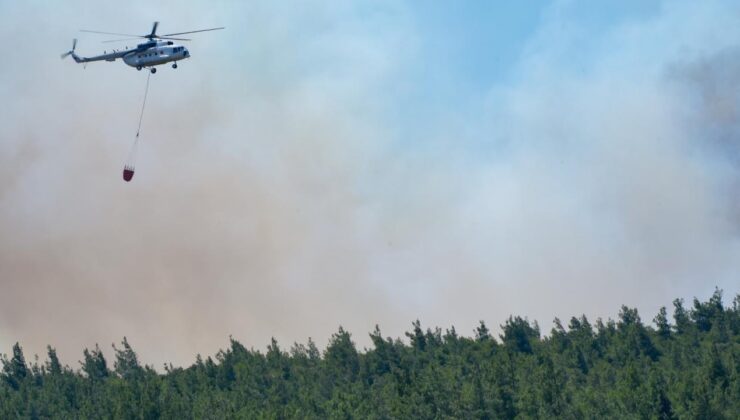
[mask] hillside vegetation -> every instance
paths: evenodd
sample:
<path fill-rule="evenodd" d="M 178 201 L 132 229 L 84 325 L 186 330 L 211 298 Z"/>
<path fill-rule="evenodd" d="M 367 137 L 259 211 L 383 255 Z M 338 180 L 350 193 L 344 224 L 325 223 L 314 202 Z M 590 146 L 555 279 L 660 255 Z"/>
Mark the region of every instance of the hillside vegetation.
<path fill-rule="evenodd" d="M 265 352 L 248 349 L 235 340 L 213 358 L 199 358 L 188 368 L 166 367 L 162 373 L 141 364 L 127 340 L 115 347 L 115 358 L 107 361 L 99 348 L 84 350 L 79 367 L 62 366 L 51 346 L 45 361 L 29 363 L 17 343 L 3 359 L 0 380 L 0 419 L 23 418 L 219 419 L 230 418 L 347 418 L 408 419 L 445 418 L 473 419 L 586 418 L 637 419 L 739 419 L 740 411 L 740 294 L 725 306 L 719 289 L 707 302 L 675 300 L 671 317 L 663 307 L 652 323 L 645 323 L 634 309 L 623 306 L 614 320 L 592 322 L 582 315 L 564 322 L 556 318 L 550 333 L 543 334 L 538 325 L 518 316 L 505 320 L 499 336 L 494 338 L 482 321 L 471 338 L 460 334 L 454 329 L 423 329 L 417 320 L 404 340 L 383 337 L 378 327 L 370 335 L 372 348 L 358 351 L 349 333 L 340 327 L 322 352 L 312 341 L 282 349 L 274 339 Z"/>

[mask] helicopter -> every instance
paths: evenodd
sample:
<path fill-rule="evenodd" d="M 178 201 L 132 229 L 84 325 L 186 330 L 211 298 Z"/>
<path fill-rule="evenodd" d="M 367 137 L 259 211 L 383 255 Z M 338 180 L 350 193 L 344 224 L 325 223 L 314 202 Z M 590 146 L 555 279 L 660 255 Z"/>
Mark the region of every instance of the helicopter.
<path fill-rule="evenodd" d="M 190 39 L 182 38 L 177 38 L 173 36 L 225 29 L 224 27 L 220 27 L 160 35 L 156 34 L 159 22 L 154 22 L 151 32 L 146 35 L 136 35 L 84 30 L 80 32 L 133 37 L 129 38 L 112 40 L 102 42 L 116 42 L 142 38 L 146 40 L 134 48 L 119 50 L 91 57 L 80 57 L 75 52 L 77 39 L 73 40 L 72 49 L 61 55 L 62 60 L 71 55 L 75 62 L 84 64 L 96 61 L 114 61 L 120 58 L 126 64 L 140 71 L 144 68 L 149 68 L 152 74 L 157 72 L 156 66 L 172 62 L 172 69 L 178 68 L 177 61 L 190 58 L 190 51 L 184 46 L 176 44 L 172 41 L 190 41 Z"/>

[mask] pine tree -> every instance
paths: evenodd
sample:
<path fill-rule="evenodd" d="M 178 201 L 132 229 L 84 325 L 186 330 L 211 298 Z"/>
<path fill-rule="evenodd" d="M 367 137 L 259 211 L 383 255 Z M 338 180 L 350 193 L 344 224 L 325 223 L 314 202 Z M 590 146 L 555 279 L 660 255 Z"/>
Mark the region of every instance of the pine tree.
<path fill-rule="evenodd" d="M 22 349 L 17 341 L 12 348 L 13 354 L 12 358 L 8 361 L 4 356 L 2 360 L 3 366 L 2 376 L 6 383 L 13 389 L 18 390 L 28 375 L 28 368 L 26 364 Z"/>
<path fill-rule="evenodd" d="M 667 317 L 667 310 L 663 305 L 660 309 L 653 321 L 656 326 L 658 335 L 662 338 L 666 339 L 670 338 L 671 333 L 671 329 Z"/>
<path fill-rule="evenodd" d="M 114 345 L 112 345 L 115 353 L 116 359 L 114 362 L 114 370 L 119 377 L 126 379 L 133 379 L 142 374 L 142 369 L 138 361 L 136 354 L 129 344 L 126 337 L 124 337 L 122 343 L 123 348 L 119 349 Z"/>
<path fill-rule="evenodd" d="M 532 325 L 525 319 L 518 316 L 514 318 L 510 316 L 504 325 L 501 326 L 504 334 L 500 337 L 506 347 L 517 352 L 529 354 L 533 353 L 533 348 L 532 343 L 539 340 L 540 334 L 539 329 L 536 324 Z"/>
<path fill-rule="evenodd" d="M 82 370 L 90 380 L 96 381 L 104 379 L 108 377 L 110 373 L 108 369 L 106 360 L 98 345 L 96 344 L 95 348 L 92 352 L 87 349 L 83 350 L 84 361 L 80 362 L 82 366 Z"/>
<path fill-rule="evenodd" d="M 46 366 L 47 371 L 52 375 L 60 375 L 62 372 L 62 367 L 60 363 L 55 349 L 50 346 L 47 346 L 47 352 L 48 358 Z"/>

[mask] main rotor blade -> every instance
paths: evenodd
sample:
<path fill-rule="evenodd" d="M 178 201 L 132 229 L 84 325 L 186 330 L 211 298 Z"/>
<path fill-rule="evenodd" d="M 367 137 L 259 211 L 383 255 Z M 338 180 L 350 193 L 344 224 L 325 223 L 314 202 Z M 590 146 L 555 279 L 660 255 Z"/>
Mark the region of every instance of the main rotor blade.
<path fill-rule="evenodd" d="M 225 29 L 225 27 L 216 27 L 218 28 L 214 28 L 199 30 L 185 32 L 177 33 L 166 34 L 161 36 L 162 37 L 170 36 L 187 34 L 201 32 L 218 30 Z"/>
<path fill-rule="evenodd" d="M 99 34 L 113 35 L 120 36 L 125 36 L 142 38 L 146 38 L 148 36 L 143 36 L 132 34 L 113 33 L 107 32 L 96 31 L 88 30 L 80 30 L 80 32 L 94 33 Z"/>
<path fill-rule="evenodd" d="M 119 42 L 123 41 L 132 40 L 137 40 L 142 38 L 144 37 L 137 37 L 135 38 L 129 38 L 112 40 L 100 41 L 103 43 Z"/>
<path fill-rule="evenodd" d="M 183 41 L 191 41 L 191 39 L 180 38 L 168 37 L 163 36 L 161 37 L 157 36 L 156 39 L 174 40 Z"/>
<path fill-rule="evenodd" d="M 153 24 L 152 30 L 149 36 L 151 37 L 155 37 L 156 36 L 156 32 L 159 22 L 157 21 L 156 20 Z"/>

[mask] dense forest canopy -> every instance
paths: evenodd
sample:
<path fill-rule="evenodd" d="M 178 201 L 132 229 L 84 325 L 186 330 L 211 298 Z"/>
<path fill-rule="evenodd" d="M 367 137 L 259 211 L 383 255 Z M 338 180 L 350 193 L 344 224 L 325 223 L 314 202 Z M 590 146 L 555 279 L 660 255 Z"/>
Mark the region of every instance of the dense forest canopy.
<path fill-rule="evenodd" d="M 543 334 L 538 325 L 520 317 L 509 317 L 501 327 L 501 333 L 496 339 L 482 321 L 471 338 L 459 334 L 454 327 L 443 331 L 438 328 L 424 330 L 417 320 L 405 340 L 383 337 L 378 327 L 370 335 L 373 347 L 359 352 L 347 331 L 340 327 L 322 352 L 312 341 L 283 349 L 274 339 L 265 352 L 248 349 L 232 338 L 229 347 L 184 369 L 168 365 L 161 373 L 141 363 L 126 339 L 114 348 L 115 360 L 107 361 L 99 347 L 84 350 L 78 369 L 61 364 L 52 346 L 44 363 L 27 361 L 19 344 L 14 345 L 10 355 L 3 355 L 0 379 L 0 418 L 198 418 L 471 418 L 492 419 L 537 418 L 740 419 L 740 294 L 728 305 L 723 304 L 721 291 L 717 290 L 706 303 L 694 299 L 692 306 L 675 299 L 671 318 L 663 307 L 650 325 L 641 319 L 637 310 L 623 306 L 616 320 L 590 322 L 584 315 L 564 322 L 556 318 L 549 334 Z"/>

